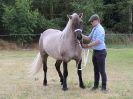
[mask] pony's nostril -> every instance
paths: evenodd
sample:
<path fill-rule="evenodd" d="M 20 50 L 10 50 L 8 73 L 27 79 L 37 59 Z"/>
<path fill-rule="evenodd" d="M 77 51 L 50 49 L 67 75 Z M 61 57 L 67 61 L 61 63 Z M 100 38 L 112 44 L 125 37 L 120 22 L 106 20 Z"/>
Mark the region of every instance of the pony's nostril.
<path fill-rule="evenodd" d="M 82 35 L 80 33 L 77 37 L 78 40 L 81 40 L 82 39 Z"/>

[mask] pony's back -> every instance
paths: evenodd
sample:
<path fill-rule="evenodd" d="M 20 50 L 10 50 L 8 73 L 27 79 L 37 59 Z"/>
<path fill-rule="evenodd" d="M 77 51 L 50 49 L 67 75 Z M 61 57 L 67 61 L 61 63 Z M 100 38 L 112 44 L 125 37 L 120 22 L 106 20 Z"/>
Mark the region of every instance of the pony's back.
<path fill-rule="evenodd" d="M 39 42 L 39 44 L 40 52 L 44 52 L 48 54 L 50 56 L 51 56 L 56 59 L 61 59 L 60 51 L 60 47 L 62 46 L 61 42 L 62 43 L 61 37 L 62 35 L 62 31 L 54 29 L 49 29 L 45 31 L 41 34 L 41 36 Z"/>

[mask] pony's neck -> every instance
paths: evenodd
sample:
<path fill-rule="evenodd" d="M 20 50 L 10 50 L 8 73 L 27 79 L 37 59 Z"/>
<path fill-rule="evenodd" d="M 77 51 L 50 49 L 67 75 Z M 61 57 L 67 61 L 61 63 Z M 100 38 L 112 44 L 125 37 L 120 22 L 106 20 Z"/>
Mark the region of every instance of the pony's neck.
<path fill-rule="evenodd" d="M 72 34 L 73 30 L 72 29 L 72 22 L 73 21 L 69 20 L 66 26 L 63 31 L 64 34 Z"/>
<path fill-rule="evenodd" d="M 63 32 L 64 37 L 71 40 L 75 39 L 75 36 L 74 31 L 72 27 L 72 20 L 69 19 L 69 20 L 66 26 L 62 32 Z"/>
<path fill-rule="evenodd" d="M 65 39 L 63 40 L 68 39 L 69 39 L 69 41 L 70 43 L 75 45 L 75 43 L 76 45 L 78 41 L 74 33 L 74 31 L 72 27 L 72 22 L 73 21 L 69 20 L 66 26 L 63 31 L 62 31 Z"/>

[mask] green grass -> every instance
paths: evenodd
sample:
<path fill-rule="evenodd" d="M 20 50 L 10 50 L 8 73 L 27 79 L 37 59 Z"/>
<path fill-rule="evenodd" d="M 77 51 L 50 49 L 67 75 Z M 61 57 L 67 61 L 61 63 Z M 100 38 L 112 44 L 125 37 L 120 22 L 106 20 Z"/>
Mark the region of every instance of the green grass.
<path fill-rule="evenodd" d="M 37 50 L 29 51 L 20 50 L 16 51 L 0 51 L 0 99 L 133 99 L 133 65 L 132 67 L 133 61 L 133 49 L 129 48 L 128 49 L 124 48 L 126 49 L 108 49 L 108 53 L 106 63 L 106 68 L 108 79 L 108 86 L 107 84 L 108 91 L 106 94 L 102 93 L 99 87 L 99 90 L 93 92 L 91 91 L 90 90 L 93 85 L 93 68 L 91 60 L 91 54 L 90 54 L 88 66 L 82 71 L 83 73 L 83 79 L 85 84 L 87 88 L 83 90 L 79 88 L 78 83 L 78 76 L 77 76 L 75 63 L 76 62 L 72 61 L 68 64 L 68 79 L 67 84 L 68 82 L 68 88 L 69 88 L 67 92 L 62 91 L 62 87 L 60 84 L 58 75 L 54 66 L 55 60 L 51 58 L 48 59 L 48 85 L 49 86 L 45 87 L 42 85 L 43 79 L 43 73 L 42 69 L 35 77 L 29 77 L 28 72 L 29 67 L 30 69 L 30 65 L 35 57 L 37 53 Z"/>

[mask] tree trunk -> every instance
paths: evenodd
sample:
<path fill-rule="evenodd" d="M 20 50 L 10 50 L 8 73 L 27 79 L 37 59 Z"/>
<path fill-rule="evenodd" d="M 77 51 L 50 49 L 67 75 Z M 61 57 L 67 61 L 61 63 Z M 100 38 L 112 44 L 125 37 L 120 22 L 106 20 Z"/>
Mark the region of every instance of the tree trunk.
<path fill-rule="evenodd" d="M 133 27 L 132 28 L 133 20 L 133 15 L 132 10 L 132 6 L 133 5 L 129 4 L 129 33 L 132 33 Z"/>
<path fill-rule="evenodd" d="M 53 17 L 54 13 L 54 9 L 53 5 L 54 7 L 53 2 L 51 2 L 50 5 L 51 5 L 50 10 L 50 19 L 51 19 L 55 18 Z"/>

